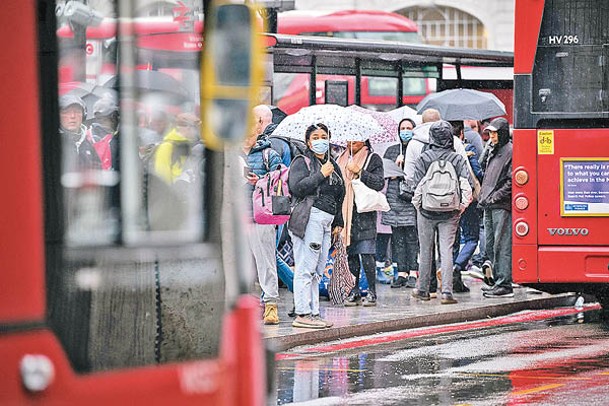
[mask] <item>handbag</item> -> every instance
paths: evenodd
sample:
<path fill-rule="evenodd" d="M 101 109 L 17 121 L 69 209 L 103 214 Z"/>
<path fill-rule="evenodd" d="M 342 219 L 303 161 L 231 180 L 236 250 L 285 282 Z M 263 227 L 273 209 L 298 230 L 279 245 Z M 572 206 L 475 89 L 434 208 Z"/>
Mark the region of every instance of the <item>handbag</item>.
<path fill-rule="evenodd" d="M 291 210 L 288 186 L 288 180 L 289 168 L 280 165 L 277 169 L 269 171 L 257 181 L 252 196 L 254 220 L 257 224 L 271 224 L 278 225 L 286 223 L 289 219 Z M 268 170 L 268 163 L 268 150 L 262 151 L 265 164 Z"/>
<path fill-rule="evenodd" d="M 355 205 L 358 213 L 378 211 L 386 212 L 390 210 L 390 207 L 384 194 L 378 191 L 373 190 L 367 186 L 358 178 L 351 181 L 351 184 L 353 188 Z M 370 158 L 372 154 L 371 153 L 368 157 L 363 169 L 365 170 L 369 163 Z"/>
<path fill-rule="evenodd" d="M 398 185 L 398 198 L 407 202 L 411 202 L 412 198 L 414 194 L 413 193 L 410 189 L 408 182 L 404 179 L 400 179 Z"/>

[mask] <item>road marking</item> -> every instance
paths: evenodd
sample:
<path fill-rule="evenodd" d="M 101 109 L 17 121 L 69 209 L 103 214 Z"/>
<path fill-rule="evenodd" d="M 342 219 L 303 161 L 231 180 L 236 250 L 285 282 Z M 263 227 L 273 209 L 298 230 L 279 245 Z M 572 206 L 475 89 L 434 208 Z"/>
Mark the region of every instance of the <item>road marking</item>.
<path fill-rule="evenodd" d="M 285 370 L 308 371 L 312 371 L 335 372 L 353 372 L 355 373 L 366 372 L 369 370 L 363 369 L 354 369 L 332 368 L 321 368 L 323 367 L 317 368 L 313 367 L 309 368 L 303 368 L 296 366 L 292 367 L 276 367 L 277 370 Z"/>
<path fill-rule="evenodd" d="M 519 314 L 471 322 L 460 323 L 398 331 L 398 332 L 380 335 L 375 335 L 348 341 L 316 346 L 306 347 L 299 352 L 281 353 L 276 354 L 275 359 L 278 360 L 324 356 L 330 353 L 355 349 L 363 347 L 396 342 L 412 338 L 478 329 L 521 323 L 537 321 L 597 310 L 601 308 L 599 304 L 592 304 L 581 308 L 566 308 L 546 310 L 527 311 Z"/>
<path fill-rule="evenodd" d="M 545 385 L 534 388 L 529 389 L 516 392 L 512 392 L 511 395 L 517 395 L 515 396 L 522 395 L 531 394 L 553 389 L 564 386 L 564 384 L 548 384 L 550 385 Z"/>
<path fill-rule="evenodd" d="M 586 380 L 593 380 L 596 378 L 590 377 L 591 378 L 579 377 L 542 376 L 538 375 L 537 376 L 519 375 L 510 373 L 509 376 L 510 379 L 514 378 L 518 379 L 539 380 L 565 380 L 569 381 Z M 505 378 L 507 374 L 503 373 L 498 373 L 494 374 L 488 373 L 471 373 L 459 372 L 458 374 L 460 375 L 478 377 L 496 377 Z"/>

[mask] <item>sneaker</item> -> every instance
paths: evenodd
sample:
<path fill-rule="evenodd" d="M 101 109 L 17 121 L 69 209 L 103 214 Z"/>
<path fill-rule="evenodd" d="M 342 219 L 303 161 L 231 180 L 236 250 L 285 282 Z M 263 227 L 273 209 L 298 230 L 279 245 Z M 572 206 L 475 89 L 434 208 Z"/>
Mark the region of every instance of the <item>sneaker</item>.
<path fill-rule="evenodd" d="M 491 298 L 502 298 L 504 297 L 509 298 L 514 297 L 513 289 L 501 286 L 497 286 L 492 289 L 483 293 L 484 297 Z"/>
<path fill-rule="evenodd" d="M 459 280 L 453 280 L 453 292 L 456 293 L 466 293 L 470 292 L 469 286 L 468 288 L 461 279 L 457 279 Z"/>
<path fill-rule="evenodd" d="M 362 305 L 365 307 L 372 307 L 377 305 L 377 298 L 375 293 L 371 292 L 370 291 L 366 297 L 367 298 L 362 299 Z"/>
<path fill-rule="evenodd" d="M 458 303 L 458 301 L 454 299 L 453 295 L 450 293 L 442 293 L 441 298 L 441 304 L 454 304 Z"/>
<path fill-rule="evenodd" d="M 410 275 L 408 278 L 406 286 L 408 288 L 416 288 L 416 284 L 417 280 L 415 276 Z"/>
<path fill-rule="evenodd" d="M 429 301 L 430 299 L 430 294 L 428 293 L 419 292 L 417 289 L 413 289 L 411 296 L 416 299 L 418 299 L 424 301 Z"/>
<path fill-rule="evenodd" d="M 322 329 L 327 327 L 326 322 L 320 319 L 316 319 L 309 314 L 307 315 L 298 315 L 292 323 L 293 327 L 301 328 Z"/>
<path fill-rule="evenodd" d="M 263 318 L 265 326 L 266 325 L 274 325 L 279 324 L 278 312 L 278 308 L 276 303 L 266 303 Z"/>
<path fill-rule="evenodd" d="M 391 287 L 392 288 L 400 288 L 406 286 L 407 286 L 408 280 L 407 278 L 402 276 L 398 276 L 397 279 L 392 282 Z"/>
<path fill-rule="evenodd" d="M 437 291 L 435 292 L 430 292 L 429 296 L 430 296 L 431 299 L 434 299 L 438 297 Z"/>
<path fill-rule="evenodd" d="M 483 285 L 482 287 L 481 285 L 481 289 L 484 293 L 485 292 L 489 291 L 495 288 L 495 285 L 491 286 L 487 285 Z"/>
<path fill-rule="evenodd" d="M 461 270 L 463 269 L 458 265 L 454 265 L 453 270 L 453 293 L 466 293 L 470 292 L 470 290 L 464 283 L 462 279 Z"/>
<path fill-rule="evenodd" d="M 333 326 L 334 325 L 333 322 L 320 318 L 322 317 L 318 314 L 316 315 L 312 315 L 311 317 L 315 320 L 320 321 L 325 323 L 327 328 L 329 328 Z"/>
<path fill-rule="evenodd" d="M 377 267 L 376 270 L 376 280 L 378 283 L 385 284 L 390 284 L 392 280 L 392 279 L 387 276 L 383 270 L 383 269 Z"/>
<path fill-rule="evenodd" d="M 484 275 L 482 272 L 481 268 L 475 265 L 472 265 L 469 269 L 467 273 L 470 276 L 474 278 L 482 280 L 484 279 Z"/>
<path fill-rule="evenodd" d="M 291 318 L 295 318 L 297 315 L 295 309 L 295 305 L 294 305 L 291 310 L 287 315 Z"/>
<path fill-rule="evenodd" d="M 356 286 L 350 293 L 346 299 L 345 298 L 344 306 L 350 307 L 353 306 L 358 306 L 361 302 L 361 293 L 360 295 L 359 290 Z"/>
<path fill-rule="evenodd" d="M 495 283 L 493 276 L 493 271 L 491 262 L 487 260 L 483 263 L 482 267 L 482 271 L 484 276 L 483 279 L 486 284 L 492 287 Z"/>

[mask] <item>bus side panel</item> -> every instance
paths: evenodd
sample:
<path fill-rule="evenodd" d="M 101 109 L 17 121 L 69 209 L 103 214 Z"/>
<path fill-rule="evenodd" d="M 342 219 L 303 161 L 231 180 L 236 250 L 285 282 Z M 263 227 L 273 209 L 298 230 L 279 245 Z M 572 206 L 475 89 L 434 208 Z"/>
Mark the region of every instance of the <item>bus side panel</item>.
<path fill-rule="evenodd" d="M 3 133 L 0 139 L 0 172 L 3 194 L 0 200 L 0 229 L 0 323 L 11 323 L 27 320 L 41 320 L 44 315 L 44 275 L 41 176 L 37 82 L 36 23 L 34 1 L 3 1 L 0 16 L 0 35 L 8 40 L 4 42 L 0 58 L 0 75 L 3 79 L 2 88 L 3 95 L 0 99 L 0 127 Z"/>
<path fill-rule="evenodd" d="M 514 174 L 519 170 L 525 170 L 529 176 L 528 182 L 523 185 L 518 185 L 513 178 L 512 185 L 513 199 L 523 196 L 527 198 L 529 203 L 528 207 L 524 210 L 512 209 L 513 235 L 513 253 L 512 257 L 513 265 L 513 276 L 516 283 L 537 282 L 538 277 L 537 272 L 537 187 L 538 181 L 536 167 L 537 150 L 536 145 L 536 130 L 521 130 L 515 129 L 513 133 L 513 159 L 512 166 Z M 514 231 L 515 226 L 521 222 L 527 223 L 529 230 L 527 234 L 521 238 Z"/>
<path fill-rule="evenodd" d="M 515 9 L 515 44 L 519 44 L 514 48 L 514 74 L 531 74 L 535 57 L 545 0 L 516 0 Z"/>
<path fill-rule="evenodd" d="M 541 283 L 609 283 L 609 247 L 589 247 L 539 247 L 539 277 Z"/>
<path fill-rule="evenodd" d="M 609 129 L 556 129 L 552 130 L 543 130 L 544 138 L 552 137 L 553 150 L 538 154 L 538 172 L 539 176 L 538 199 L 539 245 L 556 246 L 568 245 L 575 246 L 606 245 L 609 226 L 609 210 L 602 207 L 609 207 L 609 158 L 606 153 L 609 149 Z M 597 214 L 593 214 L 593 210 L 600 210 Z M 561 181 L 564 186 L 561 195 Z M 564 214 L 560 211 L 564 205 Z"/>
<path fill-rule="evenodd" d="M 119 404 L 140 405 L 163 404 L 196 405 L 225 405 L 226 392 L 234 385 L 236 372 L 230 370 L 221 362 L 214 360 L 159 366 L 126 371 L 111 371 L 99 374 L 83 375 L 75 375 L 66 360 L 65 354 L 51 332 L 40 330 L 35 332 L 0 336 L 0 358 L 2 362 L 0 373 L 0 403 L 14 405 L 38 403 L 63 405 L 67 404 L 98 405 Z M 50 386 L 41 393 L 31 393 L 26 391 L 22 384 L 19 369 L 23 354 L 44 354 L 51 363 L 54 373 Z M 246 385 L 250 383 L 240 382 Z"/>

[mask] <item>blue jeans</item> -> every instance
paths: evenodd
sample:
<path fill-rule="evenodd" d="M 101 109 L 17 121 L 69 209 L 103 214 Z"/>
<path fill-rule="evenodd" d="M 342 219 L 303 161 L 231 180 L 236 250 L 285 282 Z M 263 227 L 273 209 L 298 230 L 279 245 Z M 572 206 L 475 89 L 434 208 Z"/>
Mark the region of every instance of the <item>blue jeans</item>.
<path fill-rule="evenodd" d="M 493 266 L 493 274 L 496 286 L 501 286 L 512 289 L 512 225 L 511 212 L 503 209 L 484 209 L 484 221 L 486 240 L 486 254 Z"/>
<path fill-rule="evenodd" d="M 464 243 L 463 247 L 459 250 L 460 246 L 459 241 L 455 241 L 454 257 L 454 265 L 457 265 L 462 271 L 466 267 L 469 261 L 472 257 L 478 245 L 479 238 L 480 222 L 479 209 L 477 209 L 477 202 L 472 204 L 470 204 L 461 216 L 460 221 L 461 238 L 463 239 Z"/>
<path fill-rule="evenodd" d="M 294 292 L 295 310 L 298 315 L 313 314 L 319 314 L 319 282 L 324 272 L 331 243 L 331 229 L 334 216 L 330 214 L 313 207 L 306 228 L 304 239 L 299 238 L 291 234 L 295 262 L 294 283 Z"/>

